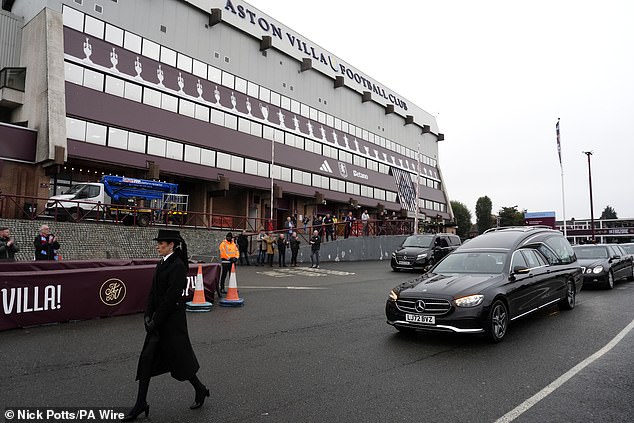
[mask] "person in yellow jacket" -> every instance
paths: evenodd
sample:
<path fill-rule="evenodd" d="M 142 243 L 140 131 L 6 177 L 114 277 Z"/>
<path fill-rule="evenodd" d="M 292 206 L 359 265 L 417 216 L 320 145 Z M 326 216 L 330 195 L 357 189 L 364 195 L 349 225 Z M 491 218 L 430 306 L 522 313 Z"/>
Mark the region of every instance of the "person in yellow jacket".
<path fill-rule="evenodd" d="M 216 290 L 220 298 L 221 294 L 226 294 L 225 285 L 227 274 L 231 272 L 232 264 L 237 262 L 239 255 L 239 248 L 233 240 L 233 236 L 231 232 L 226 234 L 226 239 L 221 242 L 219 248 L 222 269 L 221 274 L 220 283 Z"/>

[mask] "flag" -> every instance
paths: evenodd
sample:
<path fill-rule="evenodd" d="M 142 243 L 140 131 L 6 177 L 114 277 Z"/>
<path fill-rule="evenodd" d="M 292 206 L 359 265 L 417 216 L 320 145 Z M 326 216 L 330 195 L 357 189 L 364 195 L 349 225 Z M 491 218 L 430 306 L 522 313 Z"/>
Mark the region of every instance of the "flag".
<path fill-rule="evenodd" d="M 561 163 L 561 141 L 559 138 L 559 119 L 557 119 L 557 125 L 555 125 L 555 128 L 557 128 L 557 154 L 559 154 L 559 166 L 563 166 Z"/>

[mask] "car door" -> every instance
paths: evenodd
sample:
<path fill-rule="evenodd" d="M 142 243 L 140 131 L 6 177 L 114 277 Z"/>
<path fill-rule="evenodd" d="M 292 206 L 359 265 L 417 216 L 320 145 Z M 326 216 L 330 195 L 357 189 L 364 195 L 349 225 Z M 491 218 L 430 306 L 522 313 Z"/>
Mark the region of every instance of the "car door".
<path fill-rule="evenodd" d="M 514 251 L 511 261 L 510 272 L 517 266 L 528 268 L 528 272 L 520 274 L 513 274 L 512 290 L 506 295 L 509 301 L 512 318 L 517 318 L 538 308 L 549 301 L 549 299 L 552 294 L 554 274 L 551 273 L 547 261 L 535 250 L 527 248 Z"/>
<path fill-rule="evenodd" d="M 627 259 L 622 253 L 618 247 L 610 245 L 607 246 L 610 264 L 613 274 L 615 280 L 626 278 L 630 275 L 628 275 L 629 265 Z"/>

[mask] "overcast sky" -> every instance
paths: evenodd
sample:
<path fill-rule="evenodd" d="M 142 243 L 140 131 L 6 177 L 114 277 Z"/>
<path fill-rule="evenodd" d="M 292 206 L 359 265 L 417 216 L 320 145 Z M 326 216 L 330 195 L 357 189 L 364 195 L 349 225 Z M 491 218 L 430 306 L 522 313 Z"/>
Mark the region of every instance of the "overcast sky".
<path fill-rule="evenodd" d="M 252 5 L 437 117 L 439 128 L 445 136 L 439 147 L 439 163 L 450 199 L 463 202 L 474 215 L 477 198 L 487 195 L 492 201 L 494 214 L 502 207 L 514 207 L 531 212 L 555 211 L 559 220 L 563 218 L 562 181 L 556 145 L 555 123 L 560 118 L 566 218 L 590 218 L 590 204 L 587 157 L 582 151 L 591 151 L 592 182 L 595 219 L 610 204 L 621 218 L 634 218 L 634 0 L 507 1 L 469 0 L 364 1 L 346 0 L 250 0 Z"/>

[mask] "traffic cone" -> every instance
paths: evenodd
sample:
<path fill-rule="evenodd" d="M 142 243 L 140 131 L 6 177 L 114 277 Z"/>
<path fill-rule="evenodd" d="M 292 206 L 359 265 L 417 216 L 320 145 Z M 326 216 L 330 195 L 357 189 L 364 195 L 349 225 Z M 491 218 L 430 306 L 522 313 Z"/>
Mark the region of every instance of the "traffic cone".
<path fill-rule="evenodd" d="M 196 279 L 194 296 L 192 301 L 186 303 L 186 310 L 192 312 L 206 312 L 211 311 L 212 307 L 212 303 L 206 301 L 204 292 L 204 288 L 202 272 L 202 265 L 199 265 Z"/>
<path fill-rule="evenodd" d="M 244 302 L 244 300 L 238 296 L 237 280 L 235 270 L 235 262 L 232 265 L 228 289 L 227 293 L 225 297 L 219 300 L 219 304 L 222 306 L 229 306 L 233 307 L 242 306 Z"/>

